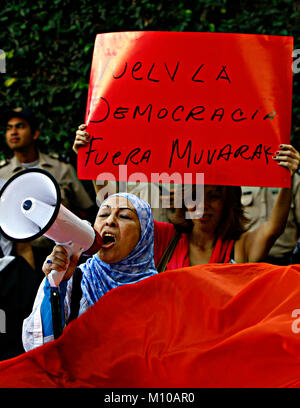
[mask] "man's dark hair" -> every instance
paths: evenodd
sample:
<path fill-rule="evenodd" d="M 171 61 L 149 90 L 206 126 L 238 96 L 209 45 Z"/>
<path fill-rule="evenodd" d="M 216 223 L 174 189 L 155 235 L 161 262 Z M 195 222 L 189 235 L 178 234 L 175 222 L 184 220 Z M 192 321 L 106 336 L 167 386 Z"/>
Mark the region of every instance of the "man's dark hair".
<path fill-rule="evenodd" d="M 38 128 L 38 123 L 36 118 L 32 111 L 26 108 L 17 108 L 7 112 L 4 114 L 5 120 L 5 126 L 6 126 L 9 120 L 14 117 L 21 118 L 27 121 L 31 129 L 33 135 Z"/>

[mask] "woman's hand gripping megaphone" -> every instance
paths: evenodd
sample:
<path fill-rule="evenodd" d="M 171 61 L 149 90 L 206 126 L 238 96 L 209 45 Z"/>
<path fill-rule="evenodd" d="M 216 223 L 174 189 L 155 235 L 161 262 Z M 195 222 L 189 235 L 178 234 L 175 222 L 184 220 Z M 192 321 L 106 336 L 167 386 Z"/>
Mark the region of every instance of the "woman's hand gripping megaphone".
<path fill-rule="evenodd" d="M 61 281 L 68 279 L 73 275 L 82 251 L 77 252 L 73 252 L 70 246 L 66 245 L 55 245 L 50 255 L 46 259 L 43 265 L 42 269 L 50 283 L 50 286 L 54 287 L 58 287 Z"/>
<path fill-rule="evenodd" d="M 103 240 L 98 232 L 92 227 L 88 221 L 78 219 L 78 223 L 82 229 L 83 241 L 79 243 L 78 234 L 73 238 L 77 238 L 77 240 L 60 243 L 57 242 L 52 251 L 45 261 L 42 269 L 49 281 L 51 287 L 58 287 L 61 281 L 68 279 L 73 275 L 79 259 L 82 253 L 86 255 L 92 255 L 99 251 L 103 243 Z M 89 242 L 87 246 L 83 246 L 86 240 L 84 233 L 83 225 L 89 231 L 89 235 L 93 236 L 93 241 Z M 70 225 L 65 221 L 62 226 L 62 230 Z M 56 225 L 56 229 L 59 230 L 58 225 Z M 53 239 L 52 235 L 48 237 Z"/>

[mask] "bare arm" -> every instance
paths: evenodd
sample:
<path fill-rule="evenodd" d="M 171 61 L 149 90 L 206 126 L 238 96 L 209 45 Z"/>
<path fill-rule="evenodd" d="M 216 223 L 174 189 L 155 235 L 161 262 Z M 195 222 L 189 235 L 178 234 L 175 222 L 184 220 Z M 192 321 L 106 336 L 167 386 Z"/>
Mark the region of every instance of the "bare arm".
<path fill-rule="evenodd" d="M 279 193 L 273 208 L 269 219 L 257 228 L 252 231 L 245 232 L 237 243 L 237 262 L 258 262 L 263 260 L 267 255 L 275 241 L 283 232 L 285 228 L 290 208 L 292 192 L 291 188 L 282 188 Z M 297 169 L 300 162 L 300 155 L 296 149 L 290 145 L 280 145 L 280 149 L 273 158 L 279 165 L 286 168 L 292 175 Z"/>

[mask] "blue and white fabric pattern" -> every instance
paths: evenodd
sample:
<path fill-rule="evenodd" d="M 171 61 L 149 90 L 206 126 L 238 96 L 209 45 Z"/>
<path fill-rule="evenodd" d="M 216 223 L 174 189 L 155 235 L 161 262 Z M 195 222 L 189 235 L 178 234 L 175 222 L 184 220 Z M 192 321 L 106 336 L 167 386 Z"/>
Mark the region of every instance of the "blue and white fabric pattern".
<path fill-rule="evenodd" d="M 92 305 L 102 296 L 110 290 L 119 286 L 130 283 L 134 283 L 158 273 L 155 266 L 154 259 L 154 226 L 151 208 L 149 204 L 135 195 L 127 193 L 117 193 L 108 197 L 121 196 L 126 198 L 133 204 L 138 216 L 141 230 L 140 239 L 133 251 L 124 259 L 117 263 L 112 264 L 108 264 L 102 261 L 96 254 L 85 263 L 79 266 L 83 274 L 81 285 L 82 291 L 89 304 Z"/>
<path fill-rule="evenodd" d="M 43 337 L 46 338 L 53 335 L 53 321 L 52 317 L 51 298 L 51 288 L 48 280 L 46 278 L 44 288 L 44 297 L 41 306 L 41 316 L 43 333 Z M 67 281 L 62 281 L 59 286 L 59 292 L 61 308 L 61 317 L 62 327 L 66 326 L 65 325 L 64 309 L 63 308 L 64 300 L 66 293 L 67 285 Z"/>

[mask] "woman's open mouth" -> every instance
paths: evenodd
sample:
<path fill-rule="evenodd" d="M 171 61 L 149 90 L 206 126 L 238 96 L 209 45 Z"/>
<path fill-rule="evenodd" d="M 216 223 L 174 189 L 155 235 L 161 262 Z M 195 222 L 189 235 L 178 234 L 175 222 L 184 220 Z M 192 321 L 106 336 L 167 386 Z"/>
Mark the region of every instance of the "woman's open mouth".
<path fill-rule="evenodd" d="M 103 241 L 102 247 L 105 248 L 109 248 L 109 247 L 114 245 L 116 241 L 115 236 L 113 234 L 106 232 L 105 232 L 102 237 Z"/>

